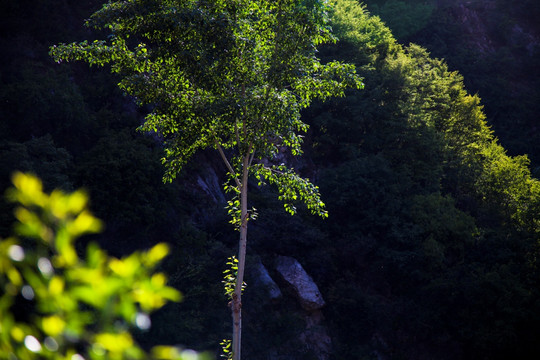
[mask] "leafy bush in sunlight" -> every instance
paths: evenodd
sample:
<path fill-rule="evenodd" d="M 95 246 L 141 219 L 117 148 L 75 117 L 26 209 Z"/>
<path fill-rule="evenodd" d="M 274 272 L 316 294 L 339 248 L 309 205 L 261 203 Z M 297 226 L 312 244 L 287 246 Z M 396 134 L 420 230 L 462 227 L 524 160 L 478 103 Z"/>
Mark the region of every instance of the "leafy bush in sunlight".
<path fill-rule="evenodd" d="M 175 289 L 166 285 L 166 276 L 154 270 L 170 249 L 162 243 L 144 252 L 136 252 L 122 259 L 111 257 L 93 243 L 87 246 L 85 258 L 79 257 L 74 241 L 81 236 L 99 232 L 102 226 L 101 222 L 90 213 L 87 207 L 88 198 L 81 190 L 67 195 L 58 189 L 49 194 L 43 193 L 41 181 L 34 176 L 18 173 L 13 176 L 14 187 L 8 190 L 8 199 L 18 205 L 14 212 L 18 221 L 15 227 L 16 236 L 0 241 L 0 284 L 4 290 L 0 298 L 0 353 L 4 358 L 25 360 L 36 359 L 74 360 L 93 359 L 201 359 L 195 352 L 168 346 L 155 346 L 148 355 L 134 340 L 129 328 L 147 330 L 151 325 L 149 313 L 162 307 L 168 301 L 179 301 L 182 295 Z"/>

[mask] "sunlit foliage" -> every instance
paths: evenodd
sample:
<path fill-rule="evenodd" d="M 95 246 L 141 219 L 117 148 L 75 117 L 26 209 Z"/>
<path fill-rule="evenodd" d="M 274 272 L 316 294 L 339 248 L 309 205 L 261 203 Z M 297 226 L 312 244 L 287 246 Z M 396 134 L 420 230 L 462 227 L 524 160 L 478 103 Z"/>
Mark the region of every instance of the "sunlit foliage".
<path fill-rule="evenodd" d="M 93 359 L 197 359 L 196 353 L 167 346 L 156 346 L 148 355 L 135 341 L 129 329 L 147 330 L 151 327 L 150 312 L 160 308 L 168 301 L 179 301 L 182 295 L 175 289 L 166 285 L 166 276 L 155 269 L 168 252 L 167 244 L 159 243 L 147 251 L 139 251 L 120 259 L 109 256 L 94 243 L 88 245 L 85 256 L 81 258 L 74 242 L 83 235 L 97 233 L 102 229 L 102 222 L 94 217 L 88 209 L 88 199 L 84 192 L 78 191 L 68 194 L 56 189 L 50 194 L 43 192 L 41 180 L 31 175 L 16 173 L 13 177 L 14 186 L 7 193 L 9 199 L 17 204 L 15 215 L 17 219 L 15 230 L 17 235 L 0 241 L 0 283 L 5 291 L 0 298 L 0 353 L 10 358 L 25 360 L 36 359 L 72 360 Z"/>

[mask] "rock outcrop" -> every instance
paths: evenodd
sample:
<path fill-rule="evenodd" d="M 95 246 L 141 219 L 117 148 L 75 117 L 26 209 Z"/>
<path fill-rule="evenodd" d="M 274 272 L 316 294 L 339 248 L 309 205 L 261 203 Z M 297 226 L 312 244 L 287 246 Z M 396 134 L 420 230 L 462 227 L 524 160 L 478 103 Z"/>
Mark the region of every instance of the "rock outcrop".
<path fill-rule="evenodd" d="M 271 301 L 275 301 L 281 298 L 282 294 L 278 286 L 271 277 L 268 272 L 265 266 L 260 262 L 255 264 L 253 269 L 253 273 L 255 281 L 255 285 L 263 288 Z"/>
<path fill-rule="evenodd" d="M 297 260 L 291 257 L 279 256 L 276 262 L 276 269 L 281 276 L 291 287 L 298 299 L 302 308 L 308 311 L 314 311 L 322 308 L 325 304 L 323 297 L 313 279 L 310 277 Z"/>
<path fill-rule="evenodd" d="M 203 174 L 197 175 L 196 182 L 199 188 L 203 190 L 215 203 L 221 204 L 226 202 L 222 187 L 220 184 L 218 176 L 215 170 L 211 166 L 207 166 L 202 170 L 204 170 Z"/>

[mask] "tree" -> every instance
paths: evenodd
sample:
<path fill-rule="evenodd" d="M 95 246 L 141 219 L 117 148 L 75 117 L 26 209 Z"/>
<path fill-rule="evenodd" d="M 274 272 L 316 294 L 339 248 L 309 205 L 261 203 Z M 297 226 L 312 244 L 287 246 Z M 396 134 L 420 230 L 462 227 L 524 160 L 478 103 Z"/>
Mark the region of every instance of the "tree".
<path fill-rule="evenodd" d="M 196 150 L 210 147 L 217 150 L 228 170 L 229 183 L 224 187 L 236 195 L 228 204 L 232 222 L 240 232 L 238 259 L 234 290 L 231 294 L 231 307 L 233 319 L 233 357 L 240 360 L 241 328 L 241 296 L 244 274 L 248 220 L 255 217 L 255 210 L 248 210 L 248 180 L 250 175 L 255 176 L 261 185 L 267 182 L 276 186 L 286 210 L 292 214 L 296 212 L 294 202 L 301 199 L 313 213 L 326 217 L 326 212 L 316 186 L 282 164 L 271 164 L 280 149 L 287 148 L 294 155 L 301 154 L 302 133 L 309 127 L 300 119 L 300 111 L 317 99 L 323 100 L 333 96 L 343 96 L 346 88 L 361 88 L 363 84 L 352 65 L 333 61 L 323 64 L 316 56 L 316 45 L 336 41 L 329 25 L 327 1 L 317 0 L 250 1 L 246 0 L 191 1 L 187 0 L 132 0 L 110 2 L 92 16 L 86 25 L 100 29 L 108 29 L 111 33 L 107 41 L 62 44 L 51 49 L 51 54 L 57 61 L 83 60 L 93 65 L 111 64 L 111 72 L 121 75 L 120 88 L 137 99 L 139 104 L 147 104 L 152 108 L 140 130 L 157 133 L 164 139 L 165 155 L 162 161 L 166 167 L 165 180 L 172 181 Z"/>
<path fill-rule="evenodd" d="M 156 346 L 149 355 L 137 345 L 129 329 L 129 325 L 144 330 L 149 328 L 151 324 L 148 313 L 161 307 L 168 301 L 179 301 L 181 296 L 177 290 L 166 285 L 165 274 L 153 272 L 168 252 L 167 244 L 161 243 L 144 252 L 136 252 L 121 259 L 110 257 L 96 244 L 92 243 L 87 247 L 86 258 L 80 259 L 74 242 L 82 235 L 99 232 L 102 226 L 101 221 L 93 216 L 87 208 L 88 197 L 80 190 L 69 194 L 56 190 L 49 194 L 43 192 L 41 181 L 32 175 L 17 173 L 13 177 L 14 186 L 7 193 L 10 200 L 16 203 L 16 231 L 22 239 L 15 236 L 0 241 L 0 284 L 4 290 L 0 298 L 0 352 L 5 358 L 58 360 L 65 359 L 158 359 L 162 360 L 203 359 L 190 351 L 180 351 L 174 347 Z"/>

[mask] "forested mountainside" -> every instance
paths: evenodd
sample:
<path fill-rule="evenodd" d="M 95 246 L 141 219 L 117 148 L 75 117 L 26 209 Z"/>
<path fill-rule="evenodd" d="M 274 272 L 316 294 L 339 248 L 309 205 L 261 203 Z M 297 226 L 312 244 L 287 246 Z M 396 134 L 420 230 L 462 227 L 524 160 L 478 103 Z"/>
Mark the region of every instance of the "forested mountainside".
<path fill-rule="evenodd" d="M 303 159 L 294 159 L 285 152 L 282 159 L 319 185 L 330 216 L 324 221 L 303 211 L 291 218 L 270 188 L 259 188 L 253 182 L 251 198 L 260 215 L 250 226 L 247 283 L 244 304 L 244 357 L 250 359 L 531 359 L 540 357 L 540 275 L 537 262 L 540 236 L 540 183 L 530 171 L 528 153 L 538 168 L 538 134 L 536 117 L 538 104 L 538 46 L 535 41 L 519 42 L 520 36 L 536 36 L 535 0 L 512 4 L 502 1 L 438 2 L 368 1 L 390 28 L 355 0 L 337 0 L 331 18 L 340 43 L 320 49 L 320 58 L 355 62 L 366 88 L 305 110 L 302 118 L 312 126 L 306 136 Z M 1 2 L 0 14 L 0 41 L 4 55 L 0 61 L 0 189 L 6 189 L 13 170 L 33 171 L 43 179 L 47 188 L 87 188 L 94 213 L 107 224 L 105 233 L 96 239 L 115 256 L 165 240 L 173 249 L 164 267 L 174 285 L 185 294 L 182 304 L 170 304 L 152 318 L 152 329 L 138 335 L 143 344 L 168 343 L 218 351 L 220 340 L 230 337 L 230 316 L 221 284 L 228 257 L 234 254 L 237 237 L 224 209 L 228 195 L 221 191 L 225 171 L 214 151 L 201 152 L 189 163 L 179 180 L 163 185 L 162 150 L 159 140 L 135 131 L 148 109 L 138 107 L 115 87 L 118 80 L 106 70 L 77 63 L 55 64 L 47 53 L 52 44 L 107 37 L 83 27 L 84 19 L 102 6 L 100 1 L 63 1 L 52 4 L 44 1 Z M 326 303 L 319 311 L 304 310 L 275 268 L 280 255 L 295 258 L 315 281 Z M 486 34 L 499 40 L 487 49 L 471 46 L 456 9 L 475 11 L 486 26 Z M 282 291 L 282 297 L 271 298 L 261 284 L 260 263 Z M 12 220 L 9 204 L 0 204 L 0 235 L 7 236 Z M 390 17 L 392 5 L 412 12 L 410 17 Z M 524 30 L 513 35 L 506 32 L 515 22 Z M 505 18 L 503 35 L 490 35 Z M 424 46 L 409 44 L 410 39 Z"/>
<path fill-rule="evenodd" d="M 468 91 L 479 94 L 490 124 L 503 145 L 512 155 L 528 154 L 532 161 L 533 171 L 538 171 L 540 155 L 540 132 L 538 125 L 540 74 L 538 47 L 540 43 L 540 25 L 537 19 L 540 15 L 540 2 L 533 0 L 515 2 L 492 0 L 448 1 L 444 0 L 435 1 L 367 0 L 365 2 L 372 13 L 381 16 L 401 43 L 412 42 L 426 47 L 434 57 L 445 59 L 451 70 L 458 70 L 464 77 L 464 82 Z"/>

